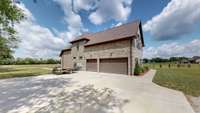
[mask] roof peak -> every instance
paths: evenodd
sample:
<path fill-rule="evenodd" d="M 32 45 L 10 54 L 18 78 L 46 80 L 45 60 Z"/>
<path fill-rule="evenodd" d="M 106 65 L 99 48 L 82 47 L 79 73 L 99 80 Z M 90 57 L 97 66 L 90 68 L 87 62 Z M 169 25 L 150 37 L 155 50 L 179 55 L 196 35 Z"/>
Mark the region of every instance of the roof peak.
<path fill-rule="evenodd" d="M 90 33 L 91 35 L 102 32 L 115 29 L 115 28 L 119 28 L 130 24 L 136 23 L 140 24 L 142 22 L 138 19 L 136 20 L 122 24 L 122 25 L 111 27 L 104 30 L 98 31 L 94 33 Z"/>
<path fill-rule="evenodd" d="M 115 28 L 117 28 L 130 24 L 136 23 L 140 24 L 142 22 L 138 19 L 131 21 L 118 26 L 115 26 L 102 30 L 92 33 L 93 32 L 85 32 L 82 34 L 76 37 L 79 38 L 77 37 L 81 38 L 82 37 L 83 39 L 84 36 L 91 35 L 102 32 L 109 30 L 111 30 Z M 76 39 L 75 38 L 75 40 L 76 40 Z"/>

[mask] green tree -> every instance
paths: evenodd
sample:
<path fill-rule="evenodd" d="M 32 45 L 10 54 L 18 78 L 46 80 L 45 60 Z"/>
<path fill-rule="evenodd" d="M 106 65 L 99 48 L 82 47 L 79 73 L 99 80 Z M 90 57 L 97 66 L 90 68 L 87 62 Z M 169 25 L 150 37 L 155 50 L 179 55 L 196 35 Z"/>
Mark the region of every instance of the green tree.
<path fill-rule="evenodd" d="M 17 32 L 16 31 L 14 28 L 14 23 L 17 23 L 24 18 L 24 14 L 22 12 L 16 5 L 15 0 L 0 0 L 0 61 L 7 59 L 12 58 L 13 47 L 14 48 L 18 47 L 17 46 L 18 41 L 19 41 L 16 35 Z"/>

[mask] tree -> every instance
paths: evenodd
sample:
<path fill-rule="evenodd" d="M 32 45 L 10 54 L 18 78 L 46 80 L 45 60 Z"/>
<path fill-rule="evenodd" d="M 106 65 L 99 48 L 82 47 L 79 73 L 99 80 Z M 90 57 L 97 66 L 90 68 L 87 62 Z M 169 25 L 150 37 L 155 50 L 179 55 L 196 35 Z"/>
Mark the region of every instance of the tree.
<path fill-rule="evenodd" d="M 6 42 L 7 40 L 3 38 L 0 38 L 0 60 L 3 59 L 8 59 L 12 58 L 12 57 L 11 53 L 10 55 L 11 51 L 6 43 L 8 42 Z"/>
<path fill-rule="evenodd" d="M 143 59 L 143 63 L 148 63 L 149 61 L 149 59 L 145 58 Z"/>
<path fill-rule="evenodd" d="M 17 46 L 18 41 L 19 41 L 16 35 L 17 32 L 15 31 L 14 27 L 14 23 L 17 23 L 24 18 L 24 15 L 20 9 L 15 5 L 15 1 L 13 0 L 0 0 L 0 60 L 9 59 L 7 58 L 12 58 L 13 47 L 14 48 L 18 47 Z"/>

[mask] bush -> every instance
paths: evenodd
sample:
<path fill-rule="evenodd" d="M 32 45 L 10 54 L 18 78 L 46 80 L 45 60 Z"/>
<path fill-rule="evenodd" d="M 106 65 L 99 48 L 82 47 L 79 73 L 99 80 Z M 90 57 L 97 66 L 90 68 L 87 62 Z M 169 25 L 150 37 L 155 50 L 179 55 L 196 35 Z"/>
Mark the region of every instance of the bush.
<path fill-rule="evenodd" d="M 144 67 L 140 67 L 140 74 L 145 72 L 145 71 Z"/>
<path fill-rule="evenodd" d="M 144 70 L 147 71 L 149 70 L 149 67 L 148 66 L 144 66 Z"/>
<path fill-rule="evenodd" d="M 136 63 L 134 71 L 134 75 L 139 75 L 149 70 L 149 67 L 147 66 L 141 67 L 143 66 L 141 66 L 137 63 Z"/>
<path fill-rule="evenodd" d="M 141 71 L 141 69 L 137 61 L 135 67 L 134 71 L 134 75 L 139 75 Z"/>

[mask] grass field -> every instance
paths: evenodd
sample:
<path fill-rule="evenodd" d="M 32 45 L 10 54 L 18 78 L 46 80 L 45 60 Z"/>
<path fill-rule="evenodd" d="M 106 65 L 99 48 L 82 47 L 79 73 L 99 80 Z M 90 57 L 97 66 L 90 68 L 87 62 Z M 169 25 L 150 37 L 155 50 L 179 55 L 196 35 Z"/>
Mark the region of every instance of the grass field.
<path fill-rule="evenodd" d="M 0 65 L 0 79 L 6 78 L 17 77 L 21 77 L 34 76 L 38 75 L 47 74 L 51 73 L 52 69 L 55 65 Z"/>
<path fill-rule="evenodd" d="M 200 96 L 200 64 L 192 64 L 190 68 L 189 69 L 187 65 L 182 65 L 182 66 L 178 68 L 175 64 L 169 68 L 168 65 L 168 63 L 164 63 L 166 64 L 162 64 L 162 68 L 160 68 L 160 64 L 145 64 L 147 65 L 151 68 L 158 70 L 153 80 L 153 82 L 159 85 L 170 88 L 182 91 L 183 92 L 188 95 L 196 96 Z"/>

